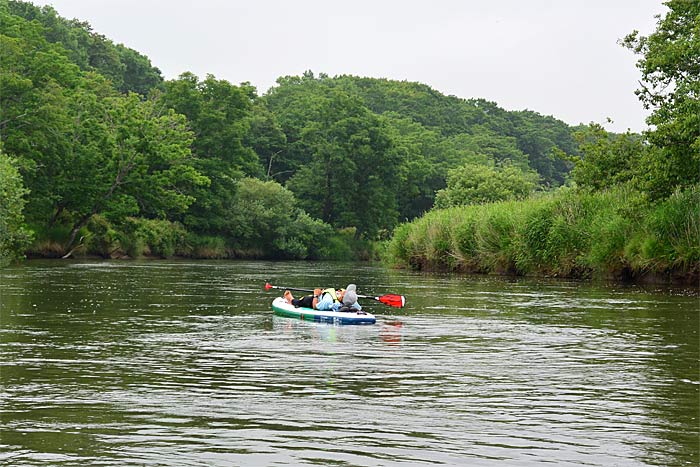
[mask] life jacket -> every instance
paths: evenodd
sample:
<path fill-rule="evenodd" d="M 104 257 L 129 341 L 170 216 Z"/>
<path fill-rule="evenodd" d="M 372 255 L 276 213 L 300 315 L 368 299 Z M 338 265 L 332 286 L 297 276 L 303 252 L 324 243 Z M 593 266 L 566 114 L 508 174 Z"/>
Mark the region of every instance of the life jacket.
<path fill-rule="evenodd" d="M 334 303 L 340 303 L 336 293 L 336 290 L 332 288 L 327 288 L 329 289 L 325 289 L 321 292 L 321 296 L 327 293 L 330 294 L 331 298 L 333 299 Z"/>

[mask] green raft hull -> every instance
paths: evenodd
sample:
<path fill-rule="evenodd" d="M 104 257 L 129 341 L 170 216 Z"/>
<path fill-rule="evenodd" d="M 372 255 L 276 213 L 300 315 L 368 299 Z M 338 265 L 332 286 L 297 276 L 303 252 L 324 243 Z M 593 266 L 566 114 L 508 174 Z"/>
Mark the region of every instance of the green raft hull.
<path fill-rule="evenodd" d="M 343 312 L 321 311 L 303 307 L 295 307 L 285 301 L 282 297 L 278 297 L 272 303 L 272 309 L 276 315 L 285 317 L 294 318 L 306 321 L 344 325 L 353 325 L 376 324 L 376 319 L 374 315 L 362 311 L 356 312 Z"/>

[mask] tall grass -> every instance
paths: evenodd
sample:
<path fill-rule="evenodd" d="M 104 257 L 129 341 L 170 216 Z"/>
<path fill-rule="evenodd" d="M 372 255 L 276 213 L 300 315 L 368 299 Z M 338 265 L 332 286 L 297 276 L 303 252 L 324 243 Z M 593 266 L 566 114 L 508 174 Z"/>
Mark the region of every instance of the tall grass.
<path fill-rule="evenodd" d="M 416 269 L 572 277 L 632 277 L 648 274 L 673 274 L 695 279 L 700 271 L 700 189 L 696 188 L 675 194 L 663 202 L 655 205 L 648 204 L 644 195 L 628 187 L 620 187 L 609 191 L 592 192 L 567 188 L 521 201 L 512 201 L 435 210 L 412 222 L 398 227 L 386 249 L 386 260 L 395 265 Z"/>

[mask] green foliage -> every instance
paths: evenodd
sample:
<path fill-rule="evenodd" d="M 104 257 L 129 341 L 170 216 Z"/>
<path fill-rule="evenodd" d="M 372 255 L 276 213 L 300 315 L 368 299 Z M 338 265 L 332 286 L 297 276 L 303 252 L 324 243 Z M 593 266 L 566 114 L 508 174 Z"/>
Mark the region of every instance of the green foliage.
<path fill-rule="evenodd" d="M 267 98 L 277 107 L 277 100 L 282 99 L 289 104 L 279 113 L 295 112 L 303 101 L 304 111 L 318 117 L 300 122 L 303 126 L 293 131 L 300 138 L 293 143 L 300 154 L 295 164 L 300 167 L 287 184 L 299 200 L 301 206 L 310 214 L 337 228 L 355 227 L 358 236 L 373 238 L 381 229 L 393 227 L 397 219 L 396 190 L 398 180 L 394 175 L 398 160 L 395 153 L 391 151 L 391 143 L 383 122 L 364 107 L 359 100 L 333 88 L 325 88 L 322 93 L 309 93 L 323 85 L 316 82 L 310 77 L 305 77 L 295 90 L 294 103 L 290 103 L 292 91 L 285 89 Z M 281 123 L 287 121 L 287 117 L 280 117 Z"/>
<path fill-rule="evenodd" d="M 683 188 L 697 184 L 700 180 L 700 5 L 698 1 L 670 0 L 664 3 L 670 10 L 660 20 L 656 31 L 647 37 L 641 36 L 635 31 L 624 39 L 622 44 L 642 56 L 636 64 L 642 73 L 642 87 L 636 92 L 646 108 L 654 110 L 647 121 L 653 127 L 647 133 L 648 140 L 657 149 L 645 163 L 645 167 L 649 174 L 645 180 L 645 188 L 653 198 L 658 199 L 668 196 L 679 187 Z"/>
<path fill-rule="evenodd" d="M 354 228 L 348 228 L 333 231 L 327 238 L 323 244 L 319 244 L 316 259 L 336 261 L 368 261 L 377 258 L 377 253 L 375 243 L 365 239 L 357 238 L 356 233 Z"/>
<path fill-rule="evenodd" d="M 182 226 L 177 223 L 163 220 L 132 218 L 126 218 L 118 228 L 119 241 L 123 250 L 132 258 L 137 258 L 145 255 L 166 258 L 172 257 L 177 252 L 183 249 L 186 236 L 186 232 Z"/>
<path fill-rule="evenodd" d="M 429 210 L 433 205 L 436 190 L 445 187 L 445 179 L 443 165 L 448 150 L 446 140 L 437 132 L 426 128 L 410 119 L 395 113 L 385 113 L 382 117 L 385 123 L 385 127 L 392 144 L 389 150 L 394 158 L 398 161 L 393 173 L 388 175 L 398 182 L 396 199 L 399 219 L 412 219 Z"/>
<path fill-rule="evenodd" d="M 398 227 L 384 251 L 394 261 L 419 268 L 577 276 L 698 270 L 698 183 L 700 179 L 700 49 L 697 2 L 668 1 L 669 12 L 650 37 L 628 36 L 623 43 L 640 55 L 643 83 L 638 96 L 653 111 L 646 140 L 635 134 L 612 135 L 594 123 L 572 135 L 572 128 L 555 118 L 529 111 L 509 112 L 486 100 L 449 97 L 419 83 L 307 73 L 283 78 L 262 98 L 246 83 L 236 86 L 208 75 L 203 81 L 188 72 L 166 83 L 147 58 L 92 31 L 88 23 L 63 19 L 51 8 L 13 0 L 0 2 L 0 124 L 6 156 L 0 154 L 0 187 L 7 198 L 0 207 L 0 258 L 17 257 L 28 241 L 23 215 L 38 234 L 30 251 L 57 256 L 67 253 L 81 240 L 84 252 L 101 255 L 160 256 L 367 259 L 377 256 L 371 241 L 386 237 L 399 222 L 424 217 Z M 529 197 L 534 191 L 563 185 L 572 166 L 572 178 L 577 188 Z"/>
<path fill-rule="evenodd" d="M 575 133 L 582 154 L 581 158 L 576 160 L 576 165 L 572 172 L 572 179 L 580 186 L 593 188 L 598 190 L 631 181 L 643 177 L 643 173 L 646 169 L 644 162 L 645 156 L 649 151 L 648 147 L 640 136 L 629 132 L 619 135 L 609 133 L 601 126 L 597 124 L 591 124 Z"/>
<path fill-rule="evenodd" d="M 573 277 L 604 276 L 639 276 L 650 273 L 665 275 L 669 273 L 692 275 L 700 272 L 700 191 L 697 187 L 675 194 L 659 205 L 648 205 L 644 194 L 625 186 L 612 190 L 593 192 L 584 190 L 562 189 L 554 193 L 530 198 L 526 200 L 467 206 L 432 211 L 421 218 L 397 228 L 387 250 L 390 262 L 418 269 L 444 269 L 458 271 L 509 273 Z"/>
<path fill-rule="evenodd" d="M 479 221 L 475 227 L 476 253 L 480 268 L 487 271 L 502 273 L 515 271 L 518 242 L 520 236 L 519 229 L 523 222 L 522 211 L 514 208 L 512 203 L 503 202 L 489 204 L 479 214 Z"/>
<path fill-rule="evenodd" d="M 225 238 L 221 237 L 205 235 L 199 235 L 192 233 L 188 233 L 186 241 L 186 248 L 178 254 L 192 258 L 209 259 L 219 259 L 228 258 L 231 254 L 226 244 Z"/>
<path fill-rule="evenodd" d="M 251 116 L 252 97 L 250 88 L 235 86 L 223 80 L 217 80 L 209 74 L 203 82 L 191 73 L 184 73 L 176 80 L 165 83 L 165 92 L 162 97 L 163 104 L 186 116 L 190 127 L 197 136 L 192 142 L 192 151 L 195 157 L 191 162 L 194 168 L 210 180 L 210 184 L 197 187 L 193 192 L 194 203 L 182 218 L 184 224 L 195 232 L 224 235 L 229 215 L 229 210 L 236 188 L 236 181 L 245 175 L 256 176 L 263 174 L 255 151 L 243 145 L 248 129 Z"/>
<path fill-rule="evenodd" d="M 571 164 L 552 155 L 557 151 L 576 155 L 578 151 L 567 124 L 532 112 L 508 112 L 489 102 L 481 100 L 468 101 L 441 94 L 422 84 L 346 76 L 332 78 L 307 72 L 303 76 L 279 78 L 278 83 L 262 100 L 286 137 L 287 144 L 272 153 L 267 145 L 262 147 L 268 156 L 268 172 L 282 182 L 292 179 L 289 184 L 306 210 L 337 227 L 355 225 L 361 234 L 370 234 L 382 229 L 391 229 L 400 219 L 412 219 L 432 208 L 436 191 L 445 188 L 447 171 L 467 163 L 489 165 L 513 165 L 527 172 L 533 168 L 540 172 L 544 186 L 560 185 Z M 371 223 L 366 228 L 359 220 L 352 224 L 338 221 L 344 216 L 345 202 L 333 199 L 337 176 L 329 173 L 330 167 L 341 166 L 355 158 L 354 148 L 348 144 L 350 137 L 367 141 L 367 137 L 335 129 L 350 115 L 367 123 L 367 115 L 381 115 L 383 121 L 375 133 L 389 140 L 385 150 L 371 144 L 371 167 L 389 167 L 390 171 L 379 175 L 384 184 L 395 184 L 391 196 L 381 190 L 369 198 L 384 206 L 373 215 L 385 217 L 377 230 Z M 348 166 L 351 172 L 358 166 Z M 359 127 L 353 123 L 353 131 Z"/>
<path fill-rule="evenodd" d="M 700 272 L 700 185 L 694 185 L 685 190 L 678 190 L 667 199 L 652 208 L 648 215 L 644 217 L 641 223 L 641 229 L 635 233 L 631 240 L 625 247 L 625 253 L 634 267 L 644 270 L 660 271 L 675 270 Z"/>
<path fill-rule="evenodd" d="M 100 256 L 104 258 L 109 258 L 115 253 L 121 249 L 121 245 L 119 240 L 121 235 L 105 217 L 101 215 L 94 215 L 88 222 L 86 226 L 87 234 L 86 249 L 86 253 Z"/>
<path fill-rule="evenodd" d="M 116 45 L 105 37 L 92 31 L 91 26 L 86 22 L 64 19 L 50 6 L 39 7 L 27 2 L 11 0 L 0 6 L 2 18 L 0 28 L 7 30 L 3 23 L 16 24 L 16 20 L 20 18 L 38 27 L 37 31 L 46 42 L 61 46 L 55 49 L 85 71 L 95 71 L 110 80 L 114 88 L 123 93 L 134 92 L 145 96 L 151 89 L 161 86 L 163 79 L 159 70 L 152 66 L 148 58 L 120 44 Z"/>
<path fill-rule="evenodd" d="M 275 179 L 284 174 L 278 173 L 276 163 L 279 155 L 285 151 L 287 144 L 287 138 L 275 115 L 266 108 L 262 101 L 258 100 L 254 105 L 252 109 L 252 114 L 250 118 L 250 130 L 246 133 L 245 145 L 253 149 L 258 156 L 263 167 L 266 180 Z"/>
<path fill-rule="evenodd" d="M 460 167 L 449 170 L 447 178 L 447 188 L 437 192 L 435 206 L 439 208 L 499 201 L 511 199 L 523 199 L 533 192 L 537 186 L 538 176 L 534 171 L 525 171 L 510 164 L 492 167 L 485 165 L 466 164 Z"/>
<path fill-rule="evenodd" d="M 229 237 L 235 249 L 239 254 L 247 256 L 286 258 L 318 258 L 320 247 L 325 244 L 331 234 L 330 226 L 310 217 L 303 211 L 296 207 L 296 200 L 292 192 L 273 181 L 264 182 L 253 178 L 244 178 L 239 181 L 233 202 L 229 227 Z"/>
<path fill-rule="evenodd" d="M 23 209 L 28 191 L 24 186 L 20 174 L 10 158 L 0 149 L 0 267 L 14 260 L 21 258 L 32 237 L 24 222 Z"/>
<path fill-rule="evenodd" d="M 379 79 L 342 76 L 333 79 L 331 84 L 340 87 L 350 94 L 359 96 L 372 111 L 379 114 L 390 112 L 413 121 L 430 130 L 437 131 L 445 139 L 469 135 L 488 134 L 487 138 L 481 140 L 481 152 L 493 156 L 496 161 L 512 160 L 516 165 L 520 165 L 520 157 L 525 154 L 529 167 L 538 172 L 546 186 L 557 186 L 562 184 L 570 167 L 569 162 L 553 157 L 554 149 L 570 154 L 578 154 L 569 126 L 562 121 L 530 111 L 510 112 L 503 110 L 494 103 L 480 99 L 465 100 L 452 96 L 446 96 L 423 84 Z M 461 160 L 455 166 L 466 162 Z"/>
<path fill-rule="evenodd" d="M 513 129 L 509 134 L 516 139 L 518 148 L 528 157 L 530 167 L 538 172 L 545 186 L 550 187 L 555 187 L 563 184 L 572 165 L 568 161 L 555 157 L 556 152 L 562 151 L 568 154 L 578 154 L 578 149 L 572 135 L 572 129 L 560 121 L 550 116 L 543 116 L 533 111 L 520 111 L 509 115 Z"/>
<path fill-rule="evenodd" d="M 194 199 L 191 195 L 193 188 L 210 182 L 188 163 L 192 134 L 186 130 L 184 117 L 163 109 L 156 99 L 142 100 L 135 94 L 119 96 L 100 75 L 83 72 L 67 58 L 66 52 L 60 45 L 47 42 L 39 22 L 29 22 L 0 10 L 3 17 L 0 39 L 3 71 L 0 75 L 0 119 L 7 153 L 17 158 L 27 186 L 33 192 L 26 208 L 27 218 L 34 224 L 51 226 L 60 219 L 73 227 L 65 248 L 70 247 L 82 227 L 97 213 L 113 220 L 136 214 L 155 218 L 172 217 L 185 212 Z"/>
<path fill-rule="evenodd" d="M 579 189 L 558 191 L 550 195 L 533 197 L 521 202 L 509 202 L 434 211 L 398 230 L 387 250 L 395 262 L 418 268 L 434 266 L 486 272 L 509 270 L 521 274 L 531 273 L 580 277 L 599 275 L 625 277 L 649 274 L 663 276 L 678 275 L 695 279 L 700 272 L 700 79 L 700 3 L 680 0 L 669 0 L 669 13 L 659 21 L 658 30 L 648 37 L 641 37 L 634 31 L 622 43 L 644 57 L 637 63 L 643 75 L 642 88 L 637 93 L 646 107 L 654 110 L 647 122 L 653 127 L 646 133 L 647 141 L 628 132 L 622 135 L 609 134 L 599 125 L 592 124 L 576 133 L 582 157 L 572 157 L 576 164 L 572 177 Z M 555 130 L 530 132 L 526 121 L 516 124 L 517 119 L 510 119 L 512 133 L 517 139 L 519 148 L 530 157 L 531 166 L 548 180 L 552 166 L 543 156 L 549 151 L 573 153 L 551 144 Z M 447 189 L 438 193 L 437 206 L 456 205 L 448 197 L 457 185 L 465 193 L 475 175 L 450 172 Z M 445 252 L 445 235 L 434 235 L 451 229 L 453 240 Z M 525 113 L 519 116 L 526 119 L 532 116 Z"/>

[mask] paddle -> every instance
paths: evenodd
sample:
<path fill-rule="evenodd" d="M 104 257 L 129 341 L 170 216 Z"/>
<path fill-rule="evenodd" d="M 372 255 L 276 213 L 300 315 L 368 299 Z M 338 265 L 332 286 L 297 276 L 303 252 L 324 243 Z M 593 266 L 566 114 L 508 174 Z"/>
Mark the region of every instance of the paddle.
<path fill-rule="evenodd" d="M 405 306 L 405 297 L 401 295 L 393 294 L 385 294 L 380 296 L 375 297 L 373 296 L 357 295 L 358 298 L 363 298 L 372 299 L 380 302 L 386 305 L 398 308 L 401 308 Z M 313 292 L 313 290 L 289 287 L 273 286 L 268 281 L 265 285 L 265 290 L 275 289 L 286 290 L 291 290 L 303 292 Z"/>

